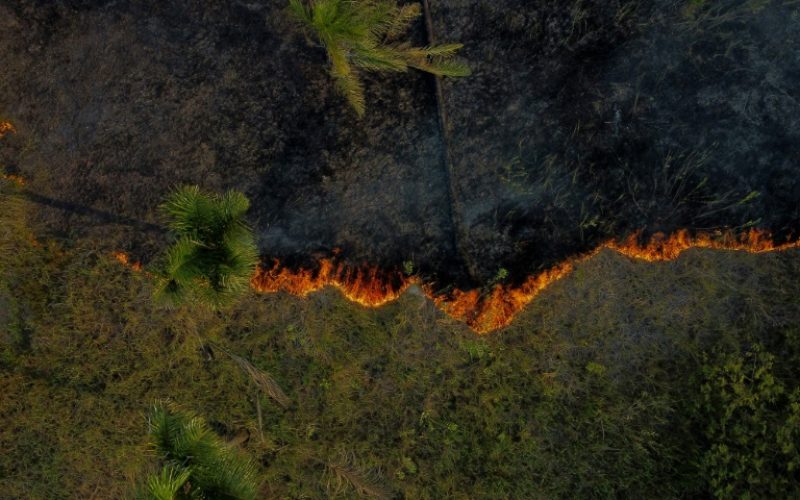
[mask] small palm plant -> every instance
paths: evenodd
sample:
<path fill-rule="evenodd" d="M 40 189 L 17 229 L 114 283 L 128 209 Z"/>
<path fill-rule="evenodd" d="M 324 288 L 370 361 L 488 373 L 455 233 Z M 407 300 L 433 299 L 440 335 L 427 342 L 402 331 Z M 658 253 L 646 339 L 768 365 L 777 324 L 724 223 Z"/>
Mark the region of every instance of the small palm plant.
<path fill-rule="evenodd" d="M 316 36 L 327 52 L 331 65 L 331 74 L 335 78 L 337 88 L 361 117 L 365 112 L 364 87 L 358 70 L 381 72 L 405 72 L 410 67 L 441 76 L 468 76 L 471 69 L 465 64 L 452 59 L 463 45 L 458 43 L 414 48 L 410 43 L 397 41 L 398 37 L 407 32 L 411 25 L 421 14 L 420 6 L 416 3 L 398 6 L 395 0 L 308 0 L 307 4 L 300 0 L 290 0 L 290 10 L 302 25 Z"/>
<path fill-rule="evenodd" d="M 227 304 L 246 290 L 258 260 L 258 253 L 251 229 L 247 226 L 244 217 L 249 207 L 249 200 L 240 192 L 230 191 L 221 196 L 202 194 L 197 186 L 183 187 L 170 195 L 162 208 L 170 220 L 169 226 L 177 236 L 177 240 L 166 252 L 163 267 L 157 274 L 158 280 L 154 296 L 156 300 L 169 305 L 176 305 L 195 300 L 217 307 Z"/>
<path fill-rule="evenodd" d="M 217 499 L 246 500 L 256 499 L 258 489 L 254 464 L 224 442 L 212 432 L 201 418 L 159 402 L 152 409 L 148 419 L 151 449 L 159 458 L 161 468 L 158 473 L 150 475 L 139 487 L 136 497 L 149 500 Z"/>

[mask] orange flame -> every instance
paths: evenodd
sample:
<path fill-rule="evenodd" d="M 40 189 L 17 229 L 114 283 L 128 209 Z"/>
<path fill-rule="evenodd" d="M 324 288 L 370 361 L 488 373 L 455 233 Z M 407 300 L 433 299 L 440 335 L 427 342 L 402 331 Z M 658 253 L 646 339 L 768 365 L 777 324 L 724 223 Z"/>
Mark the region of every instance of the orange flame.
<path fill-rule="evenodd" d="M 674 260 L 688 249 L 699 248 L 758 253 L 772 252 L 800 248 L 800 240 L 780 245 L 775 244 L 768 232 L 754 229 L 737 236 L 729 232 L 708 233 L 693 235 L 684 229 L 669 236 L 657 232 L 646 244 L 640 244 L 638 234 L 634 234 L 624 241 L 611 240 L 586 253 L 567 260 L 541 273 L 531 276 L 519 286 L 497 285 L 487 295 L 478 290 L 455 290 L 447 294 L 435 295 L 430 287 L 415 277 L 408 277 L 399 273 L 380 272 L 377 268 L 353 269 L 323 258 L 318 270 L 283 268 L 277 260 L 270 269 L 259 268 L 251 280 L 252 287 L 258 292 L 273 293 L 280 291 L 303 297 L 328 286 L 339 289 L 347 299 L 367 307 L 378 307 L 397 299 L 412 285 L 419 285 L 425 294 L 438 308 L 451 317 L 465 323 L 478 333 L 488 333 L 504 327 L 537 296 L 551 284 L 570 274 L 577 265 L 593 257 L 606 248 L 631 258 L 648 262 L 660 262 Z M 132 262 L 127 254 L 117 251 L 114 256 L 121 264 L 137 272 L 143 269 L 139 261 Z"/>
<path fill-rule="evenodd" d="M 139 261 L 135 261 L 131 262 L 129 255 L 123 252 L 116 252 L 112 254 L 116 260 L 125 267 L 126 267 L 136 272 L 140 272 L 142 269 L 142 265 Z"/>
<path fill-rule="evenodd" d="M 25 186 L 25 182 L 24 178 L 21 177 L 16 175 L 8 174 L 4 174 L 0 173 L 0 179 L 1 179 L 15 183 L 18 187 L 22 187 Z"/>
<path fill-rule="evenodd" d="M 321 259 L 319 270 L 315 272 L 304 269 L 294 271 L 281 267 L 277 259 L 270 270 L 259 268 L 251 280 L 252 287 L 259 292 L 272 292 L 283 291 L 302 297 L 328 286 L 336 287 L 350 300 L 367 307 L 377 307 L 397 299 L 408 287 L 417 282 L 415 278 L 408 278 L 398 274 L 392 276 L 379 272 L 377 268 L 366 270 L 360 269 L 354 270 L 343 265 L 335 265 L 330 259 Z"/>
<path fill-rule="evenodd" d="M 692 235 L 683 229 L 669 236 L 660 233 L 653 236 L 648 243 L 641 245 L 636 234 L 622 242 L 610 241 L 583 255 L 569 259 L 539 274 L 530 277 L 521 285 L 516 287 L 497 285 L 486 295 L 477 290 L 463 291 L 457 290 L 445 295 L 434 296 L 429 287 L 422 286 L 424 292 L 444 313 L 467 324 L 478 333 L 488 333 L 508 325 L 518 313 L 548 286 L 571 273 L 576 265 L 589 259 L 604 249 L 611 249 L 631 258 L 652 262 L 673 260 L 689 248 L 701 248 L 761 253 L 800 248 L 800 241 L 776 246 L 768 232 L 751 230 L 738 236 L 728 233 Z M 325 258 L 317 272 L 305 269 L 294 271 L 281 267 L 277 261 L 271 269 L 259 269 L 251 281 L 253 288 L 261 292 L 273 292 L 282 291 L 303 297 L 326 286 L 336 287 L 350 300 L 367 307 L 376 307 L 397 299 L 411 284 L 421 284 L 418 279 L 397 274 L 389 276 L 374 269 L 353 271 L 341 265 L 337 266 Z"/>
<path fill-rule="evenodd" d="M 7 133 L 16 133 L 16 130 L 14 126 L 10 122 L 4 121 L 0 121 L 0 138 L 1 138 Z"/>
<path fill-rule="evenodd" d="M 18 176 L 9 174 L 5 174 L 0 171 L 0 179 L 6 180 L 14 183 L 21 187 L 25 185 L 25 182 L 23 178 Z M 15 133 L 16 131 L 15 127 L 9 122 L 5 121 L 0 121 L 0 139 L 7 133 Z"/>

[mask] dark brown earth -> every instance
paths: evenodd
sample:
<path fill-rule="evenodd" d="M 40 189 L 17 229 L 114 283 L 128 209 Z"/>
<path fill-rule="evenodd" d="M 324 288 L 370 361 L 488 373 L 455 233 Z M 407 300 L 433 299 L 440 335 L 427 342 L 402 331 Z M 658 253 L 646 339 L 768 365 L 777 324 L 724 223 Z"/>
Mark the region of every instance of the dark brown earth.
<path fill-rule="evenodd" d="M 0 144 L 0 165 L 29 179 L 28 191 L 44 206 L 40 216 L 56 237 L 91 240 L 102 249 L 126 250 L 147 261 L 165 244 L 156 207 L 172 187 L 190 182 L 211 190 L 240 189 L 253 200 L 252 217 L 264 256 L 297 265 L 335 253 L 352 264 L 369 263 L 391 268 L 412 260 L 416 269 L 444 284 L 484 283 L 505 267 L 515 279 L 604 241 L 636 231 L 706 230 L 759 226 L 788 239 L 800 228 L 800 84 L 800 26 L 797 7 L 788 2 L 714 2 L 712 7 L 691 8 L 691 1 L 432 0 L 430 14 L 437 42 L 463 41 L 474 76 L 442 83 L 447 135 L 442 134 L 433 77 L 419 73 L 368 76 L 368 115 L 361 121 L 333 91 L 323 51 L 301 36 L 284 13 L 285 1 L 156 1 L 0 0 L 0 114 L 19 129 Z M 428 35 L 421 19 L 413 35 L 420 44 Z"/>

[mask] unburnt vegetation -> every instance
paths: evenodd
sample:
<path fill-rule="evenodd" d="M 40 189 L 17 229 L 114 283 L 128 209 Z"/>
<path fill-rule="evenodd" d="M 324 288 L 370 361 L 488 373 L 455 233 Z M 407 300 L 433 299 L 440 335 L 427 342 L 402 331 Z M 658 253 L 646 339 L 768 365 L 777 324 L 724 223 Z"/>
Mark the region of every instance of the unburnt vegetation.
<path fill-rule="evenodd" d="M 223 312 L 187 304 L 166 312 L 151 302 L 152 277 L 126 268 L 90 246 L 71 246 L 34 236 L 25 216 L 30 206 L 6 184 L 0 212 L 4 251 L 0 256 L 0 421 L 0 490 L 5 498 L 124 497 L 155 476 L 152 484 L 173 483 L 185 477 L 164 453 L 153 455 L 147 415 L 152 403 L 166 398 L 208 422 L 200 434 L 221 439 L 254 464 L 259 497 L 511 498 L 664 497 L 783 497 L 798 494 L 798 401 L 800 261 L 796 252 L 756 255 L 693 250 L 675 262 L 655 265 L 634 262 L 611 252 L 602 253 L 542 295 L 507 330 L 482 338 L 445 317 L 413 290 L 385 307 L 373 310 L 356 306 L 331 289 L 302 299 L 284 295 L 246 295 Z M 286 406 L 271 398 L 229 354 L 272 376 L 289 397 Z"/>
<path fill-rule="evenodd" d="M 258 259 L 258 252 L 251 229 L 247 225 L 245 215 L 250 205 L 249 201 L 241 192 L 229 191 L 222 196 L 201 193 L 198 186 L 188 186 L 177 190 L 169 196 L 162 209 L 169 221 L 169 227 L 174 234 L 175 240 L 166 252 L 156 271 L 157 281 L 154 298 L 157 302 L 172 306 L 192 301 L 215 307 L 219 307 L 231 303 L 248 288 L 250 279 L 255 270 Z"/>
<path fill-rule="evenodd" d="M 399 40 L 401 36 L 405 35 L 422 13 L 420 3 L 399 4 L 394 0 L 289 0 L 290 11 L 303 27 L 319 40 L 327 53 L 331 68 L 330 72 L 335 80 L 338 91 L 346 98 L 358 115 L 363 116 L 366 110 L 364 87 L 359 71 L 386 72 L 405 72 L 410 67 L 440 76 L 467 76 L 471 73 L 467 64 L 454 60 L 454 56 L 463 45 L 458 43 L 420 47 L 412 46 L 411 42 Z"/>
<path fill-rule="evenodd" d="M 147 477 L 136 493 L 139 498 L 151 500 L 172 500 L 217 498 L 221 499 L 254 500 L 257 494 L 256 466 L 234 448 L 228 446 L 213 432 L 202 418 L 172 405 L 161 402 L 154 405 L 148 416 L 148 423 L 151 451 L 160 463 L 160 469 Z"/>
<path fill-rule="evenodd" d="M 787 240 L 798 224 L 796 61 L 797 1 L 559 1 L 489 0 L 434 2 L 422 29 L 420 3 L 377 0 L 289 0 L 290 20 L 283 2 L 18 0 L 0 8 L 0 108 L 20 127 L 1 126 L 0 161 L 30 184 L 0 180 L 0 498 L 684 498 L 791 498 L 800 496 L 800 254 L 795 250 L 767 255 L 691 250 L 674 262 L 647 265 L 604 250 L 547 290 L 506 328 L 484 338 L 444 316 L 415 288 L 378 310 L 364 308 L 327 289 L 303 299 L 283 294 L 258 295 L 247 286 L 260 252 L 245 218 L 250 197 L 262 251 L 314 260 L 337 252 L 441 279 L 445 291 L 460 281 L 490 287 L 525 278 L 542 266 L 631 231 L 747 229 L 762 224 Z M 414 68 L 439 76 L 466 76 L 460 43 L 422 44 L 436 36 L 462 41 L 476 77 L 444 84 L 425 75 L 391 75 Z M 120 264 L 110 252 L 135 248 L 151 263 L 144 270 Z M 329 80 L 316 77 L 326 63 L 336 87 L 364 122 L 341 112 L 341 96 L 328 97 Z M 156 209 L 170 185 L 201 182 L 213 191 L 182 187 Z M 297 24 L 325 50 L 299 43 Z M 386 99 L 396 103 L 366 114 L 366 103 Z M 172 235 L 167 242 L 156 223 L 166 216 Z"/>

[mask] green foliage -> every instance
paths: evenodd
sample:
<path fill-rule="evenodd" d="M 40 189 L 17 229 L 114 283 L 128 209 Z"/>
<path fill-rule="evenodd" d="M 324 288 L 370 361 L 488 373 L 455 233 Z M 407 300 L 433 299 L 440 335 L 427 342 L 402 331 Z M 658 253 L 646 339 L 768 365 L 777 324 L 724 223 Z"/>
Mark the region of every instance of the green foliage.
<path fill-rule="evenodd" d="M 175 500 L 190 478 L 191 470 L 186 468 L 179 470 L 171 466 L 164 466 L 159 474 L 155 474 L 148 477 L 144 491 L 141 495 L 156 500 Z"/>
<path fill-rule="evenodd" d="M 348 100 L 360 117 L 365 114 L 365 95 L 360 70 L 375 72 L 405 72 L 410 67 L 441 76 L 466 76 L 470 74 L 469 66 L 453 59 L 462 44 L 447 44 L 434 46 L 416 47 L 407 42 L 396 41 L 421 14 L 419 3 L 398 6 L 395 0 L 310 0 L 307 4 L 300 0 L 289 0 L 290 11 L 305 28 L 314 34 L 327 51 L 337 90 Z"/>
<path fill-rule="evenodd" d="M 249 207 L 249 202 L 243 194 L 231 190 L 221 196 L 202 194 L 197 186 L 181 188 L 171 195 L 162 207 L 170 221 L 169 225 L 178 239 L 166 252 L 163 267 L 157 275 L 158 281 L 154 295 L 156 300 L 172 306 L 195 300 L 217 307 L 228 304 L 247 290 L 258 259 L 258 253 L 251 230 L 246 224 L 244 217 Z"/>
<path fill-rule="evenodd" d="M 161 472 L 146 479 L 146 497 L 155 500 L 195 499 L 200 498 L 242 500 L 255 499 L 257 495 L 256 472 L 254 464 L 221 441 L 208 427 L 201 418 L 162 404 L 156 404 L 149 415 L 149 430 L 152 447 L 162 463 Z"/>
<path fill-rule="evenodd" d="M 785 497 L 790 491 L 799 492 L 796 480 L 800 463 L 800 389 L 788 390 L 784 382 L 775 376 L 775 356 L 757 344 L 746 353 L 721 355 L 714 361 L 707 360 L 703 368 L 704 382 L 700 388 L 701 395 L 699 413 L 703 418 L 708 448 L 702 458 L 702 466 L 713 494 L 719 498 L 772 498 Z"/>
<path fill-rule="evenodd" d="M 748 484 L 708 458 L 724 443 L 734 456 L 757 464 L 775 484 L 776 498 L 797 498 L 800 358 L 800 260 L 797 252 L 754 256 L 735 252 L 691 251 L 672 263 L 648 265 L 604 251 L 543 293 L 503 332 L 478 338 L 462 325 L 439 314 L 431 304 L 413 292 L 377 310 L 354 305 L 332 289 L 302 299 L 282 294 L 247 294 L 224 315 L 200 307 L 163 311 L 149 301 L 150 277 L 122 268 L 106 251 L 31 243 L 29 226 L 9 220 L 0 209 L 0 228 L 17 224 L 7 236 L 12 254 L 0 254 L 0 305 L 0 338 L 4 358 L 0 371 L 0 496 L 11 498 L 123 498 L 135 482 L 148 487 L 142 471 L 152 472 L 150 484 L 164 497 L 195 482 L 182 479 L 183 468 L 140 452 L 147 442 L 141 426 L 142 402 L 169 398 L 202 411 L 211 430 L 259 465 L 259 498 L 353 498 L 359 492 L 411 498 L 709 498 L 712 477 L 726 478 L 735 495 L 767 496 L 763 485 Z M 270 402 L 252 382 L 252 369 L 266 373 L 292 397 L 288 410 Z M 248 365 L 228 362 L 221 347 L 247 355 Z M 7 325 L 24 325 L 25 344 L 15 342 Z M 713 389 L 734 387 L 731 380 L 743 380 L 743 391 Z M 167 444 L 174 434 L 158 433 Z"/>

